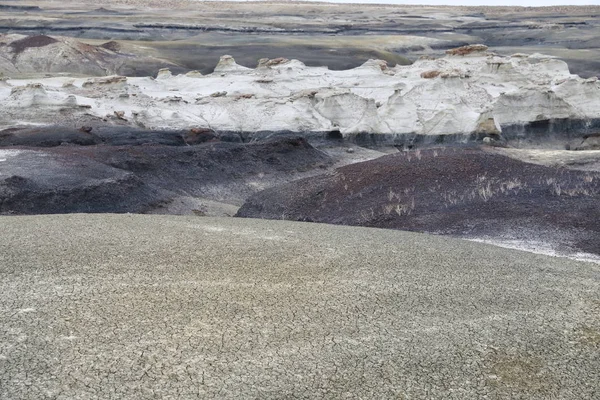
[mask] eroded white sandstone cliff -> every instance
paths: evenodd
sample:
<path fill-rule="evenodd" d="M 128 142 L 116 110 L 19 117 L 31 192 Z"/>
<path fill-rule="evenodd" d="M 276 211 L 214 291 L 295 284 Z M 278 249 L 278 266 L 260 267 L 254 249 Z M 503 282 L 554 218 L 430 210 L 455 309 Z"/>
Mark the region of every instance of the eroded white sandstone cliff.
<path fill-rule="evenodd" d="M 73 78 L 61 77 L 30 80 L 7 80 L 0 87 L 0 107 L 6 111 L 0 118 L 0 124 L 7 126 L 23 123 L 60 123 L 62 117 L 72 122 L 86 115 L 151 128 L 185 128 L 193 126 L 245 132 L 286 130 L 301 132 L 316 132 L 338 130 L 343 134 L 366 133 L 437 135 L 481 133 L 500 134 L 504 127 L 551 119 L 593 120 L 600 118 L 600 83 L 595 79 L 583 79 L 570 73 L 566 63 L 556 58 L 537 54 L 504 57 L 488 52 L 483 46 L 454 51 L 440 59 L 421 59 L 409 66 L 388 67 L 383 61 L 371 60 L 358 68 L 342 71 L 332 71 L 325 67 L 308 67 L 296 60 L 261 60 L 256 69 L 239 66 L 231 56 L 223 56 L 214 73 L 206 76 L 196 72 L 176 76 L 163 69 L 156 78 Z"/>

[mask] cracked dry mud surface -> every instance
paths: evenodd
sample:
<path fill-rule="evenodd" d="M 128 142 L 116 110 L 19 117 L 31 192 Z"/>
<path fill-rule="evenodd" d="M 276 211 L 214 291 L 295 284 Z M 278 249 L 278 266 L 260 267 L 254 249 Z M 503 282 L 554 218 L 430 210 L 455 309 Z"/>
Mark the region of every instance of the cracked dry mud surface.
<path fill-rule="evenodd" d="M 134 215 L 66 215 L 0 218 L 0 399 L 274 398 L 515 399 L 597 399 L 600 394 L 600 266 L 537 255 L 447 238 L 395 231 L 278 221 Z"/>

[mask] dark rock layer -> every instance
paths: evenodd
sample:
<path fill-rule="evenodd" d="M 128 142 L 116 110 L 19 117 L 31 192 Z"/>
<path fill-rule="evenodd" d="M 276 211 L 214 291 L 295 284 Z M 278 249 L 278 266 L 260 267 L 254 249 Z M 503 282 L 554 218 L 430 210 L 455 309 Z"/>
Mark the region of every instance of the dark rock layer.
<path fill-rule="evenodd" d="M 342 167 L 330 174 L 304 179 L 257 193 L 242 206 L 237 215 L 243 217 L 296 220 L 441 233 L 467 237 L 482 237 L 560 243 L 593 253 L 600 253 L 600 173 L 579 171 L 529 164 L 479 148 L 458 148 L 454 147 L 403 152 L 374 160 Z"/>
<path fill-rule="evenodd" d="M 39 147 L 32 147 L 34 135 L 29 137 L 29 147 L 11 146 L 19 153 L 12 153 L 0 162 L 0 214 L 31 214 L 88 212 L 148 212 L 181 196 L 199 197 L 232 204 L 241 204 L 245 198 L 263 188 L 314 172 L 318 173 L 331 164 L 331 159 L 300 137 L 284 137 L 250 144 L 219 142 L 211 142 L 193 146 L 185 145 L 180 134 L 178 145 L 166 144 L 162 141 L 150 142 L 152 134 L 136 144 L 135 137 L 124 145 L 123 141 L 112 138 L 120 145 L 94 144 L 83 146 L 73 144 L 89 133 L 72 131 L 62 136 L 72 139 L 67 145 L 48 147 L 48 138 L 40 138 Z M 102 134 L 89 136 L 101 142 Z"/>

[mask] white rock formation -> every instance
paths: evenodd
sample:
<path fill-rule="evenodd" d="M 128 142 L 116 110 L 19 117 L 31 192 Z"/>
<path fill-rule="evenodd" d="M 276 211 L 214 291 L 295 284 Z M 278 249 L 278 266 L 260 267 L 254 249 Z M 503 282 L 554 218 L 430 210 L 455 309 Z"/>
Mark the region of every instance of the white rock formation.
<path fill-rule="evenodd" d="M 8 99 L 12 107 L 24 108 L 47 107 L 73 107 L 77 106 L 77 101 L 75 95 L 59 92 L 52 92 L 48 93 L 42 85 L 38 83 L 32 83 L 24 86 L 19 86 L 13 87 L 9 96 Z"/>
<path fill-rule="evenodd" d="M 285 130 L 298 132 L 339 130 L 342 134 L 367 133 L 441 135 L 481 132 L 500 133 L 505 126 L 555 118 L 591 120 L 600 118 L 600 83 L 595 79 L 583 79 L 570 73 L 566 63 L 555 58 L 538 54 L 503 57 L 487 52 L 483 46 L 450 53 L 440 59 L 421 59 L 409 66 L 388 67 L 383 61 L 371 60 L 358 68 L 342 71 L 332 71 L 325 67 L 308 67 L 296 60 L 261 60 L 256 69 L 239 66 L 231 56 L 223 56 L 213 74 L 190 73 L 176 76 L 163 69 L 156 78 L 136 78 L 114 77 L 95 79 L 61 77 L 30 80 L 8 80 L 0 89 L 0 107 L 9 111 L 0 118 L 0 123 L 5 126 L 18 123 L 16 108 L 36 106 L 38 110 L 30 116 L 37 123 L 56 122 L 44 110 L 44 106 L 73 105 L 71 113 L 87 113 L 101 118 L 123 110 L 126 122 L 152 128 L 186 128 L 192 126 L 223 130 L 247 131 Z"/>

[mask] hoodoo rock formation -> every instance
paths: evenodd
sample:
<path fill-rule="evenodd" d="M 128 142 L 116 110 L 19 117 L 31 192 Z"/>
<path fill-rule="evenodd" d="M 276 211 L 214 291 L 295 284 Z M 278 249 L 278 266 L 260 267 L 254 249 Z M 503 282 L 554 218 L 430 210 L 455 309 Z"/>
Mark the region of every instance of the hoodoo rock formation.
<path fill-rule="evenodd" d="M 525 129 L 582 138 L 600 129 L 600 84 L 596 78 L 584 79 L 571 73 L 566 63 L 556 58 L 539 54 L 503 56 L 487 51 L 485 46 L 473 45 L 449 51 L 445 58 L 421 58 L 412 65 L 391 67 L 378 60 L 371 60 L 357 68 L 341 71 L 330 70 L 326 67 L 308 67 L 299 61 L 283 59 L 261 60 L 256 70 L 238 65 L 231 56 L 223 56 L 212 75 L 193 73 L 175 75 L 163 69 L 157 77 L 120 77 L 96 79 L 59 77 L 30 80 L 7 80 L 0 88 L 0 107 L 6 111 L 0 119 L 4 126 L 20 125 L 22 116 L 27 114 L 29 123 L 48 124 L 80 124 L 81 120 L 106 122 L 119 113 L 118 123 L 151 129 L 200 127 L 216 131 L 256 132 L 277 131 L 316 133 L 338 131 L 344 136 L 384 134 L 374 140 L 386 137 L 401 142 L 420 140 L 437 141 L 453 138 L 463 139 L 474 136 L 523 140 Z M 35 113 L 29 113 L 22 108 L 36 103 Z M 57 108 L 62 110 L 57 122 Z"/>

